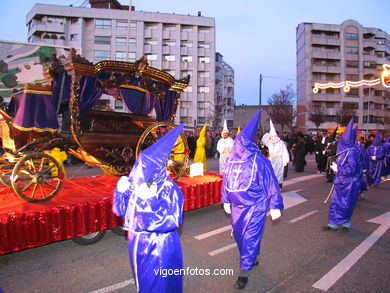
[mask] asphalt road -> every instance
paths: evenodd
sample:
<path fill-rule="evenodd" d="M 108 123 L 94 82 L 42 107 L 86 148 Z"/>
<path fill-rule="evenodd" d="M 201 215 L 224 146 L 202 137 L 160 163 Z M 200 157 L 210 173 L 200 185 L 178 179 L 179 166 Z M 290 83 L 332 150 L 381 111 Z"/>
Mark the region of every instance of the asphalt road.
<path fill-rule="evenodd" d="M 322 203 L 332 185 L 324 181 L 324 176 L 316 174 L 313 157 L 309 156 L 305 173 L 297 173 L 290 167 L 288 178 L 284 185 L 283 192 L 286 208 L 283 212 L 281 222 L 274 224 L 268 218 L 263 238 L 259 265 L 252 270 L 245 292 L 390 292 L 390 231 L 390 182 L 386 182 L 378 188 L 369 190 L 365 199 L 358 202 L 352 220 L 352 227 L 348 232 L 340 231 L 323 231 L 322 227 L 326 226 L 329 204 Z M 12 292 L 83 292 L 87 293 L 120 292 L 136 292 L 129 264 L 126 239 L 108 231 L 100 242 L 90 246 L 80 246 L 69 240 L 63 241 L 0 256 L 0 286 L 5 293 Z M 193 274 L 197 268 L 198 275 L 184 275 L 184 292 L 236 292 L 233 286 L 239 274 L 239 256 L 234 240 L 230 236 L 229 220 L 219 204 L 184 213 L 184 222 L 180 230 L 184 259 L 184 268 Z M 83 168 L 75 176 L 102 174 L 97 168 Z M 212 159 L 208 161 L 209 171 L 217 171 L 217 160 Z M 69 177 L 78 170 L 79 166 L 67 167 Z M 212 272 L 226 275 L 205 275 L 207 268 Z"/>

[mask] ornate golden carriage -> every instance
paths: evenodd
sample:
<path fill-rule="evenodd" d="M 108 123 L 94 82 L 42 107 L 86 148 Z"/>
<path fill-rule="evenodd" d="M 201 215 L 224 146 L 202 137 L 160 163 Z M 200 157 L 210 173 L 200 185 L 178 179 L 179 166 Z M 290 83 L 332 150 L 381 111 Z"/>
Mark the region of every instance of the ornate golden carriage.
<path fill-rule="evenodd" d="M 189 76 L 176 81 L 170 74 L 148 66 L 147 58 L 143 57 L 134 63 L 115 61 L 104 61 L 94 64 L 82 58 L 72 49 L 71 54 L 71 62 L 62 65 L 53 55 L 53 62 L 47 73 L 52 82 L 50 86 L 43 86 L 39 84 L 26 86 L 15 115 L 10 115 L 4 107 L 0 109 L 4 154 L 0 159 L 0 181 L 5 185 L 12 188 L 23 199 L 32 202 L 46 201 L 56 195 L 64 179 L 59 164 L 51 155 L 50 151 L 56 147 L 66 151 L 92 166 L 99 166 L 107 174 L 121 176 L 129 173 L 139 153 L 175 127 L 173 122 L 181 93 L 189 83 Z M 180 135 L 169 159 L 170 169 L 176 180 L 184 173 L 188 162 L 188 147 L 185 137 Z M 95 106 L 103 95 L 108 95 L 121 102 L 127 113 L 115 112 L 110 109 L 100 110 Z M 59 131 L 57 116 L 62 113 L 62 131 Z"/>

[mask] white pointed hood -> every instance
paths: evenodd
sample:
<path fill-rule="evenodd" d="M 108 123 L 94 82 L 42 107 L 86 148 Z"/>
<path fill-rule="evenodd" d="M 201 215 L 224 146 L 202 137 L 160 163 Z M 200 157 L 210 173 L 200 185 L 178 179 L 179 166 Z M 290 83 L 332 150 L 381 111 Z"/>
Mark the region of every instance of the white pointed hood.
<path fill-rule="evenodd" d="M 229 131 L 227 127 L 227 122 L 225 118 L 224 121 L 223 129 L 221 133 L 222 134 L 226 132 L 229 133 Z"/>

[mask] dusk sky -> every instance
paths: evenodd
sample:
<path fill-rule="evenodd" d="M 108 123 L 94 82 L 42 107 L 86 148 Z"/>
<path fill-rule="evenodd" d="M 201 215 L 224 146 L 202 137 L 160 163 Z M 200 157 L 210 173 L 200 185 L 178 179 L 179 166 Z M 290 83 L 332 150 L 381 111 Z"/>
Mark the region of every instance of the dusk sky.
<path fill-rule="evenodd" d="M 318 23 L 340 24 L 347 19 L 355 20 L 365 27 L 373 27 L 381 29 L 390 35 L 390 0 L 275 0 L 271 1 L 257 0 L 243 0 L 239 1 L 225 0 L 200 0 L 196 1 L 162 0 L 133 0 L 133 6 L 138 10 L 153 12 L 197 15 L 200 10 L 203 16 L 215 17 L 216 29 L 216 46 L 217 52 L 221 53 L 225 61 L 235 69 L 235 97 L 237 105 L 245 104 L 252 105 L 258 104 L 259 96 L 259 75 L 263 74 L 262 93 L 263 104 L 269 96 L 290 84 L 296 87 L 296 36 L 295 31 L 298 24 L 303 22 Z M 27 42 L 26 14 L 37 3 L 79 6 L 84 0 L 0 0 L 0 40 Z M 128 5 L 129 0 L 118 0 L 123 4 Z"/>

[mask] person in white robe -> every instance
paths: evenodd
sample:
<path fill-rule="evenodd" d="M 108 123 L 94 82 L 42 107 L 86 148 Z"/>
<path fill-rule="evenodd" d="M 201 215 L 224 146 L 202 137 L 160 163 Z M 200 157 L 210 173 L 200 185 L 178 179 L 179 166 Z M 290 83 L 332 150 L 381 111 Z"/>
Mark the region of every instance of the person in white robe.
<path fill-rule="evenodd" d="M 232 150 L 233 146 L 233 140 L 229 135 L 229 131 L 227 127 L 227 123 L 225 119 L 224 121 L 224 127 L 221 134 L 222 138 L 218 141 L 217 146 L 217 150 L 220 154 L 219 159 L 219 172 L 220 174 L 224 174 L 224 168 L 227 160 Z"/>
<path fill-rule="evenodd" d="M 270 120 L 270 132 L 263 136 L 262 143 L 268 147 L 269 154 L 268 158 L 270 161 L 279 184 L 280 188 L 282 188 L 284 168 L 288 164 L 289 160 L 289 154 L 285 142 L 280 139 L 275 129 L 271 119 Z"/>

